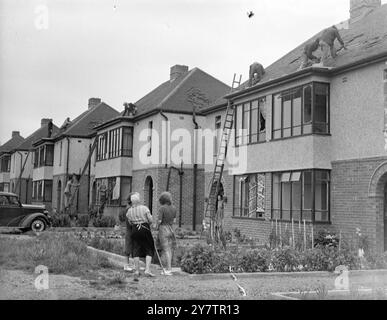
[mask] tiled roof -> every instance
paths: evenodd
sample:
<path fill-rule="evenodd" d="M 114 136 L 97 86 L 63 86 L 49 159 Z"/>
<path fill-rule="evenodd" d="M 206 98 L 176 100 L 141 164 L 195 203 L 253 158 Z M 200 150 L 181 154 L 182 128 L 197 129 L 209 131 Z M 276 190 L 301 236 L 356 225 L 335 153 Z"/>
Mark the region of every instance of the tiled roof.
<path fill-rule="evenodd" d="M 43 138 L 47 138 L 48 136 L 48 123 L 43 126 L 30 135 L 20 144 L 13 149 L 14 151 L 21 150 L 31 150 L 33 147 L 33 143 Z M 53 124 L 52 135 L 51 134 L 52 138 L 59 130 L 57 126 Z"/>
<path fill-rule="evenodd" d="M 119 112 L 103 102 L 94 107 L 87 110 L 80 115 L 72 121 L 71 121 L 70 125 L 63 129 L 60 129 L 58 133 L 55 138 L 66 136 L 87 137 L 95 133 L 94 127 L 103 123 L 119 115 Z"/>
<path fill-rule="evenodd" d="M 0 147 L 0 154 L 4 153 L 9 152 L 14 148 L 20 144 L 24 141 L 24 139 L 23 137 L 19 135 L 16 135 L 2 145 Z"/>
<path fill-rule="evenodd" d="M 185 112 L 192 113 L 193 109 L 192 105 L 195 104 L 197 107 L 196 111 L 199 112 L 215 102 L 218 98 L 223 96 L 229 92 L 230 87 L 198 68 L 195 68 L 173 81 L 166 81 L 134 104 L 137 106 L 137 112 L 136 117 L 158 110 L 176 112 Z"/>
<path fill-rule="evenodd" d="M 387 3 L 373 11 L 361 20 L 349 24 L 349 28 L 340 30 L 339 31 L 348 49 L 340 51 L 335 60 L 331 59 L 328 63 L 327 67 L 333 67 L 332 72 L 336 68 L 344 67 L 363 60 L 380 54 L 387 53 Z M 274 80 L 283 76 L 291 74 L 297 71 L 301 63 L 301 57 L 305 44 L 315 39 L 322 34 L 323 30 L 265 69 L 265 74 L 262 79 L 257 85 L 260 85 L 266 82 Z M 314 54 L 319 57 L 321 54 L 321 50 L 317 50 Z M 247 85 L 246 81 L 238 90 L 244 89 Z M 337 42 L 334 46 L 338 47 Z"/>

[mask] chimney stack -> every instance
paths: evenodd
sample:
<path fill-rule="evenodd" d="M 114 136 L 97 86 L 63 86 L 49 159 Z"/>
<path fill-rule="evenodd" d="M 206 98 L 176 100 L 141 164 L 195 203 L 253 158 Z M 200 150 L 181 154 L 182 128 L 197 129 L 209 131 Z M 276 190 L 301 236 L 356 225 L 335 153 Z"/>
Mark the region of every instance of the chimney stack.
<path fill-rule="evenodd" d="M 52 122 L 52 119 L 44 118 L 42 119 L 41 120 L 41 127 L 47 126 L 46 125 L 50 122 Z"/>
<path fill-rule="evenodd" d="M 101 99 L 99 98 L 90 98 L 88 101 L 88 109 L 89 109 L 93 108 L 97 106 L 101 103 Z"/>
<path fill-rule="evenodd" d="M 182 65 L 175 65 L 170 68 L 170 82 L 172 82 L 184 74 L 188 72 L 188 66 Z"/>
<path fill-rule="evenodd" d="M 12 131 L 12 138 L 17 137 L 15 136 L 20 136 L 20 131 Z"/>
<path fill-rule="evenodd" d="M 360 20 L 375 9 L 381 6 L 381 0 L 350 0 L 350 23 L 352 23 Z"/>

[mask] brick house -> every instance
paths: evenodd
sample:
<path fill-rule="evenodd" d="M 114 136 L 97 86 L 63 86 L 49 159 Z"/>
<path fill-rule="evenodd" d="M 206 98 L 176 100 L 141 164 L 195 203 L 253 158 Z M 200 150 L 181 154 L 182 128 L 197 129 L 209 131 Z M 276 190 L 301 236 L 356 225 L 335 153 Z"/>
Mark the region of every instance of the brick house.
<path fill-rule="evenodd" d="M 41 127 L 27 137 L 24 141 L 11 150 L 11 155 L 10 182 L 12 192 L 18 194 L 21 202 L 29 204 L 33 202 L 33 172 L 34 150 L 33 143 L 41 139 L 41 138 L 49 136 L 49 131 L 51 119 L 41 119 Z"/>
<path fill-rule="evenodd" d="M 107 183 L 109 198 L 105 211 L 115 215 L 126 203 L 126 196 L 130 189 L 139 192 L 144 202 L 154 214 L 158 212 L 158 198 L 160 194 L 168 189 L 172 194 L 175 205 L 179 213 L 177 220 L 178 225 L 193 229 L 201 225 L 204 205 L 204 167 L 194 160 L 195 156 L 195 129 L 201 127 L 206 123 L 201 111 L 229 92 L 229 87 L 198 68 L 189 70 L 187 66 L 177 65 L 170 68 L 170 78 L 135 103 L 137 110 L 133 116 L 126 116 L 124 111 L 121 116 L 111 120 L 98 127 L 98 145 L 95 172 L 96 182 Z M 185 157 L 174 156 L 174 150 L 182 143 L 189 147 Z M 127 132 L 128 147 L 124 147 L 122 133 Z M 184 131 L 189 140 L 180 141 L 179 134 Z M 115 189 L 116 197 L 112 199 L 114 186 L 120 181 L 121 187 Z"/>
<path fill-rule="evenodd" d="M 94 128 L 98 125 L 116 116 L 120 113 L 102 101 L 98 98 L 90 98 L 88 104 L 88 108 L 81 114 L 72 121 L 68 118 L 60 128 L 58 132 L 49 143 L 54 142 L 54 154 L 52 172 L 53 181 L 52 192 L 52 209 L 60 213 L 64 209 L 63 194 L 67 183 L 72 174 L 80 174 L 86 164 L 96 132 Z M 92 177 L 90 168 L 81 179 L 81 183 L 78 191 L 77 204 L 77 211 L 80 213 L 87 213 L 89 208 L 89 198 Z"/>
<path fill-rule="evenodd" d="M 21 144 L 24 140 L 19 131 L 12 131 L 12 138 L 0 146 L 0 191 L 4 191 L 7 192 L 11 191 L 10 184 L 11 159 L 11 153 L 12 149 Z"/>
<path fill-rule="evenodd" d="M 332 230 L 350 239 L 358 227 L 369 239 L 371 246 L 379 251 L 387 250 L 387 154 L 384 133 L 387 129 L 387 21 L 387 5 L 382 5 L 380 1 L 351 1 L 351 18 L 348 22 L 348 29 L 339 30 L 348 49 L 339 53 L 335 60 L 331 59 L 329 69 L 314 66 L 299 70 L 300 59 L 304 43 L 268 67 L 261 81 L 250 87 L 246 84 L 225 98 L 235 106 L 235 136 L 229 143 L 238 150 L 244 147 L 246 151 L 245 166 L 243 170 L 226 167 L 222 182 L 227 200 L 225 207 L 225 225 L 227 230 L 239 229 L 246 235 L 266 243 L 273 228 L 289 229 L 293 220 L 297 230 L 303 230 L 304 220 L 308 234 L 324 228 Z M 226 101 L 220 101 L 203 111 L 206 117 L 206 127 L 219 129 L 219 122 L 224 121 Z M 213 167 L 206 166 L 206 194 L 208 194 Z"/>

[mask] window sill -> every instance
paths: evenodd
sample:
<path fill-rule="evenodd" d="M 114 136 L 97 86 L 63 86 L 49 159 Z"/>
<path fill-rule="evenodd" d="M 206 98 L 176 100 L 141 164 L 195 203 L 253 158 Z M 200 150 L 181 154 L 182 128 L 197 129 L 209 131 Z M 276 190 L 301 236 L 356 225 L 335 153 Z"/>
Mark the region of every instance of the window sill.
<path fill-rule="evenodd" d="M 101 162 L 110 160 L 114 159 L 123 158 L 133 158 L 133 156 L 116 156 L 118 157 L 113 157 L 104 159 L 100 159 L 98 160 L 97 158 L 96 162 Z"/>
<path fill-rule="evenodd" d="M 233 216 L 232 219 L 237 220 L 247 220 L 262 221 L 268 221 L 264 218 L 257 218 L 243 217 Z"/>
<path fill-rule="evenodd" d="M 332 136 L 331 133 L 309 133 L 311 134 L 306 134 L 295 136 L 279 138 L 273 139 L 267 142 L 272 142 L 286 140 L 299 138 L 311 136 Z"/>
<path fill-rule="evenodd" d="M 316 225 L 332 225 L 332 222 L 322 222 L 316 221 L 314 222 L 310 221 L 306 221 L 304 222 L 309 225 L 311 224 Z M 275 221 L 282 223 L 292 223 L 292 221 L 290 220 L 271 219 L 270 219 L 271 222 L 277 222 Z M 299 221 L 293 221 L 294 225 L 298 225 L 299 223 Z M 303 225 L 304 221 L 301 221 L 301 225 L 302 223 Z"/>

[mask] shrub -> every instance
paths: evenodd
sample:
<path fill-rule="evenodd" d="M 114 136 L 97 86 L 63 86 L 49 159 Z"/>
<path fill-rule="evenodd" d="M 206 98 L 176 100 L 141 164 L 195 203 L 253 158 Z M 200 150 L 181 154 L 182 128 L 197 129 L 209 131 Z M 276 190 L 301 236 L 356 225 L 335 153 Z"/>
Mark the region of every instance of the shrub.
<path fill-rule="evenodd" d="M 365 263 L 365 267 L 369 269 L 387 269 L 387 252 L 386 252 L 382 254 L 375 254 L 374 252 L 370 252 L 365 255 L 366 262 Z"/>
<path fill-rule="evenodd" d="M 271 264 L 275 272 L 288 272 L 297 270 L 301 264 L 302 260 L 299 252 L 295 250 L 288 247 L 284 248 L 278 249 L 272 250 Z"/>
<path fill-rule="evenodd" d="M 115 226 L 116 224 L 116 220 L 114 217 L 110 216 L 101 216 L 103 217 L 98 217 L 93 220 L 93 225 L 94 227 L 105 228 L 110 228 Z"/>
<path fill-rule="evenodd" d="M 57 214 L 52 216 L 52 227 L 71 227 L 71 220 L 68 214 Z"/>
<path fill-rule="evenodd" d="M 326 230 L 321 230 L 318 234 L 317 238 L 315 240 L 315 245 L 316 247 L 320 246 L 325 247 L 338 247 L 339 241 L 339 239 L 337 235 Z"/>
<path fill-rule="evenodd" d="M 200 245 L 196 245 L 196 246 L 186 252 L 183 256 L 181 262 L 181 269 L 186 272 L 193 274 L 198 274 L 211 273 L 213 269 L 213 253 L 214 253 L 213 249 L 208 247 L 204 247 Z"/>
<path fill-rule="evenodd" d="M 250 250 L 245 253 L 239 263 L 239 268 L 243 270 L 243 272 L 265 272 L 268 270 L 270 262 L 270 254 L 268 251 L 264 250 Z"/>
<path fill-rule="evenodd" d="M 78 220 L 77 218 L 76 225 L 79 227 L 88 227 L 89 225 L 90 218 L 88 214 L 82 214 L 78 215 Z"/>

